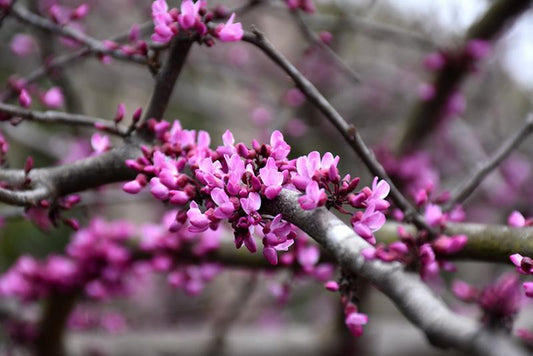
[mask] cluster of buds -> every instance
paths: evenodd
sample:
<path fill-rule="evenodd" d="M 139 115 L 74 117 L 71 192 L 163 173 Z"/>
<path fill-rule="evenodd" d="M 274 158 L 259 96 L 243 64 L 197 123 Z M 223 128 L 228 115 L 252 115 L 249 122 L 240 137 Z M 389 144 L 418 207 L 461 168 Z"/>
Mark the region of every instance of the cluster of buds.
<path fill-rule="evenodd" d="M 151 38 L 154 42 L 161 43 L 167 43 L 181 31 L 197 33 L 207 45 L 212 45 L 212 39 L 206 35 L 210 34 L 223 42 L 240 41 L 243 35 L 243 32 L 241 23 L 234 23 L 235 15 L 233 12 L 225 24 L 221 24 L 211 29 L 208 28 L 208 24 L 218 15 L 207 10 L 207 3 L 202 0 L 195 2 L 191 0 L 183 0 L 179 10 L 176 8 L 170 8 L 165 0 L 155 0 L 152 5 L 152 16 L 154 23 L 154 33 Z"/>
<path fill-rule="evenodd" d="M 506 274 L 493 283 L 483 288 L 477 288 L 463 281 L 458 280 L 453 282 L 452 290 L 456 297 L 465 302 L 477 304 L 483 310 L 482 320 L 484 324 L 493 327 L 502 327 L 510 330 L 513 321 L 521 306 L 521 298 L 519 290 L 519 281 L 516 275 Z"/>
<path fill-rule="evenodd" d="M 215 231 L 222 221 L 227 221 L 234 231 L 236 248 L 244 245 L 251 252 L 257 252 L 256 236 L 262 239 L 264 256 L 272 264 L 278 264 L 278 252 L 287 250 L 294 242 L 294 228 L 279 215 L 273 216 L 260 214 L 262 201 L 275 199 L 284 188 L 302 193 L 298 200 L 302 209 L 309 210 L 324 206 L 352 215 L 352 221 L 355 231 L 370 242 L 374 242 L 374 233 L 385 221 L 384 211 L 390 205 L 384 199 L 390 189 L 386 182 L 375 179 L 372 188 L 366 187 L 356 193 L 359 178 L 351 179 L 349 175 L 341 179 L 337 167 L 338 159 L 329 152 L 321 156 L 317 151 L 293 160 L 288 158 L 291 148 L 285 141 L 280 131 L 273 131 L 269 144 L 261 144 L 254 140 L 250 149 L 243 143 L 236 143 L 232 133 L 228 129 L 223 136 L 223 144 L 215 149 L 209 147 L 211 139 L 207 132 L 183 129 L 178 120 L 171 124 L 165 121 L 159 122 L 152 120 L 148 124 L 160 142 L 159 146 L 143 147 L 143 157 L 125 162 L 129 167 L 138 171 L 136 179 L 125 184 L 122 190 L 134 194 L 139 192 L 147 185 L 155 198 L 180 208 L 171 229 L 187 228 L 190 232 L 202 232 L 210 229 Z M 350 214 L 348 208 L 364 209 Z"/>
<path fill-rule="evenodd" d="M 374 248 L 370 248 L 363 250 L 364 257 L 368 260 L 378 259 L 386 262 L 399 261 L 409 266 L 417 265 L 422 279 L 428 282 L 437 281 L 441 269 L 448 271 L 453 271 L 455 266 L 445 259 L 447 255 L 456 254 L 466 245 L 468 238 L 464 235 L 447 236 L 442 234 L 436 239 L 432 241 L 428 241 L 426 233 L 420 233 L 415 237 L 402 226 L 398 226 L 398 232 L 401 240 L 392 243 L 388 245 L 383 244 L 379 244 Z"/>

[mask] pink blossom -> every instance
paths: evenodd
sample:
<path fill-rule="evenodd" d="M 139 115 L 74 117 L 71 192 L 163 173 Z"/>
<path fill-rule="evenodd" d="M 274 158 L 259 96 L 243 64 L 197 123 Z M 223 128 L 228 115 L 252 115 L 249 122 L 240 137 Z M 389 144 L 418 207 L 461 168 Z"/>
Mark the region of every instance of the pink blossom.
<path fill-rule="evenodd" d="M 258 107 L 253 110 L 251 116 L 252 122 L 256 125 L 261 127 L 265 126 L 272 121 L 273 118 L 270 110 L 264 107 Z"/>
<path fill-rule="evenodd" d="M 444 235 L 440 235 L 432 244 L 434 251 L 441 254 L 454 254 L 460 251 L 467 243 L 468 239 L 466 235 L 457 235 L 450 237 Z"/>
<path fill-rule="evenodd" d="M 181 27 L 186 30 L 192 28 L 196 23 L 199 16 L 199 12 L 201 4 L 201 0 L 199 0 L 195 3 L 191 0 L 184 0 L 181 4 L 181 12 L 178 16 L 178 21 Z"/>
<path fill-rule="evenodd" d="M 434 227 L 441 224 L 445 221 L 445 217 L 442 212 L 441 208 L 437 205 L 433 204 L 428 204 L 426 207 L 424 215 L 426 222 L 432 227 Z"/>
<path fill-rule="evenodd" d="M 461 300 L 467 302 L 475 301 L 478 297 L 479 295 L 479 291 L 475 288 L 468 284 L 462 281 L 458 280 L 457 280 L 453 282 L 452 286 L 452 290 L 455 296 Z"/>
<path fill-rule="evenodd" d="M 430 84 L 426 83 L 423 83 L 419 85 L 418 90 L 418 95 L 421 101 L 428 101 L 434 98 L 436 93 L 436 90 L 434 86 Z"/>
<path fill-rule="evenodd" d="M 300 137 L 304 136 L 307 131 L 308 127 L 306 123 L 302 120 L 297 118 L 294 118 L 288 121 L 286 128 L 286 132 L 290 135 L 294 137 Z"/>
<path fill-rule="evenodd" d="M 150 181 L 150 191 L 155 198 L 160 200 L 164 200 L 168 199 L 169 195 L 169 191 L 168 187 L 167 187 L 161 183 L 160 179 L 156 177 L 153 177 Z"/>
<path fill-rule="evenodd" d="M 266 187 L 265 190 L 265 194 L 268 199 L 273 199 L 278 196 L 281 190 L 284 178 L 283 173 L 279 172 L 275 160 L 271 157 L 269 157 L 265 166 L 259 170 L 259 176 Z"/>
<path fill-rule="evenodd" d="M 235 209 L 233 204 L 224 190 L 220 188 L 214 188 L 211 192 L 211 197 L 218 207 L 214 213 L 215 218 L 224 219 L 231 217 Z"/>
<path fill-rule="evenodd" d="M 425 68 L 432 71 L 436 71 L 441 69 L 446 64 L 446 60 L 445 56 L 441 53 L 440 52 L 436 52 L 430 54 L 426 56 L 423 62 Z"/>
<path fill-rule="evenodd" d="M 216 32 L 219 39 L 223 42 L 240 41 L 243 35 L 242 24 L 240 23 L 233 23 L 235 17 L 235 13 L 233 13 L 228 20 L 225 25 L 219 25 Z"/>
<path fill-rule="evenodd" d="M 352 219 L 352 224 L 355 232 L 370 243 L 374 245 L 376 242 L 373 232 L 377 231 L 382 227 L 386 220 L 384 214 L 378 211 L 375 211 L 375 206 L 371 203 L 360 217 L 356 214 L 357 219 L 355 220 Z"/>
<path fill-rule="evenodd" d="M 388 195 L 390 191 L 390 185 L 384 180 L 379 180 L 378 182 L 378 177 L 374 177 L 372 188 L 372 193 L 367 199 L 367 205 L 373 204 L 377 210 L 383 210 L 387 209 L 391 204 L 385 200 L 384 200 Z"/>
<path fill-rule="evenodd" d="M 284 99 L 287 105 L 293 107 L 298 107 L 302 105 L 305 101 L 305 97 L 303 93 L 297 88 L 293 88 L 288 90 L 285 94 Z"/>
<path fill-rule="evenodd" d="M 250 192 L 247 198 L 240 198 L 240 203 L 242 208 L 245 212 L 246 214 L 251 215 L 255 212 L 257 212 L 259 209 L 261 205 L 261 198 L 259 194 L 255 192 Z"/>
<path fill-rule="evenodd" d="M 306 271 L 310 271 L 318 262 L 320 257 L 320 251 L 317 246 L 310 245 L 305 247 L 298 249 L 297 254 L 297 259 L 299 263 Z"/>
<path fill-rule="evenodd" d="M 531 258 L 523 256 L 517 253 L 510 256 L 510 258 L 511 262 L 515 265 L 518 272 L 522 274 L 533 274 L 533 261 Z"/>
<path fill-rule="evenodd" d="M 282 160 L 286 159 L 291 149 L 291 148 L 285 141 L 283 135 L 280 131 L 276 130 L 272 134 L 270 140 L 270 144 L 272 148 L 271 156 L 277 160 Z"/>
<path fill-rule="evenodd" d="M 333 292 L 337 292 L 339 289 L 340 288 L 338 283 L 335 281 L 330 281 L 332 280 L 325 282 L 324 286 L 327 290 Z"/>
<path fill-rule="evenodd" d="M 355 305 L 351 304 L 347 307 L 345 323 L 352 334 L 357 337 L 362 335 L 363 331 L 362 326 L 368 324 L 368 317 L 366 314 L 358 313 Z"/>
<path fill-rule="evenodd" d="M 207 216 L 201 212 L 196 202 L 191 202 L 189 210 L 187 212 L 187 216 L 190 222 L 191 226 L 188 231 L 195 232 L 201 232 L 206 231 L 209 225 L 209 220 Z"/>
<path fill-rule="evenodd" d="M 32 100 L 32 99 L 28 92 L 24 89 L 22 89 L 19 95 L 19 103 L 22 107 L 27 108 L 31 106 Z"/>
<path fill-rule="evenodd" d="M 526 220 L 524 216 L 519 212 L 517 211 L 513 211 L 508 218 L 508 225 L 512 227 L 524 227 L 526 224 Z"/>
<path fill-rule="evenodd" d="M 64 101 L 64 97 L 62 92 L 60 88 L 58 87 L 53 87 L 46 91 L 42 97 L 42 101 L 47 107 L 55 109 L 59 108 L 63 105 Z"/>
<path fill-rule="evenodd" d="M 101 154 L 110 149 L 111 145 L 109 137 L 107 135 L 103 135 L 98 133 L 94 133 L 91 137 L 91 145 L 93 149 L 95 154 Z"/>
<path fill-rule="evenodd" d="M 322 205 L 326 202 L 327 198 L 323 188 L 319 188 L 317 181 L 312 181 L 306 186 L 305 194 L 298 199 L 298 201 L 302 209 L 307 210 L 312 210 Z"/>
<path fill-rule="evenodd" d="M 475 60 L 479 60 L 484 58 L 488 56 L 492 50 L 492 46 L 489 41 L 480 39 L 472 39 L 467 42 L 465 49 L 466 54 Z"/>
<path fill-rule="evenodd" d="M 19 33 L 15 35 L 11 41 L 10 46 L 11 51 L 16 55 L 20 57 L 24 57 L 36 51 L 37 45 L 35 41 L 31 36 L 24 34 Z"/>

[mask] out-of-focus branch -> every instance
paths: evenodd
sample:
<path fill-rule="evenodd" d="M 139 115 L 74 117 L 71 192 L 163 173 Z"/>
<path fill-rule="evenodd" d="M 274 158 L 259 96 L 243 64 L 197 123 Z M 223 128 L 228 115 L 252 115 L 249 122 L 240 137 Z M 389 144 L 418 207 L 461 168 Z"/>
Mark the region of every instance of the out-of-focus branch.
<path fill-rule="evenodd" d="M 100 41 L 68 26 L 60 26 L 49 20 L 31 12 L 19 5 L 15 5 L 12 9 L 12 15 L 21 21 L 45 31 L 51 32 L 74 40 L 88 47 L 94 54 L 108 55 L 120 60 L 130 61 L 141 64 L 146 65 L 148 62 L 146 57 L 138 55 L 129 55 L 118 50 L 107 49 L 104 44 Z"/>
<path fill-rule="evenodd" d="M 42 66 L 36 69 L 26 76 L 19 79 L 25 83 L 32 83 L 40 79 L 55 69 L 63 68 L 74 63 L 79 63 L 79 59 L 85 57 L 93 52 L 90 48 L 85 47 L 85 48 L 80 49 L 73 52 L 57 56 Z M 0 102 L 4 102 L 14 97 L 17 94 L 14 90 L 10 89 L 0 94 Z M 120 42 L 127 38 L 129 34 L 122 34 L 110 38 L 111 41 Z M 142 33 L 147 29 L 153 27 L 153 22 L 141 24 L 140 27 Z"/>
<path fill-rule="evenodd" d="M 38 330 L 35 353 L 38 356 L 62 356 L 66 354 L 63 336 L 67 325 L 68 317 L 75 306 L 78 297 L 77 293 L 71 293 L 61 294 L 57 293 L 47 298 L 44 305 Z"/>
<path fill-rule="evenodd" d="M 533 228 L 529 227 L 521 228 L 514 228 L 503 225 L 475 224 L 476 223 L 447 223 L 443 233 L 450 236 L 463 234 L 468 237 L 467 244 L 459 252 L 445 256 L 446 259 L 455 260 L 491 262 L 510 263 L 509 257 L 511 254 L 518 253 L 525 256 L 533 256 Z M 375 233 L 378 242 L 391 243 L 400 239 L 397 229 L 401 226 L 414 234 L 416 228 L 412 225 L 393 222 L 387 222 L 380 230 Z"/>
<path fill-rule="evenodd" d="M 360 84 L 361 80 L 360 75 L 358 74 L 343 61 L 332 48 L 323 42 L 307 25 L 301 16 L 299 10 L 291 10 L 291 14 L 295 20 L 302 33 L 311 44 L 319 48 L 331 58 L 336 66 L 340 71 L 346 75 L 355 83 Z"/>
<path fill-rule="evenodd" d="M 20 190 L 0 189 L 0 201 L 14 205 L 25 206 L 38 204 L 40 200 L 54 198 L 116 182 L 132 179 L 135 177 L 135 172 L 126 166 L 124 162 L 128 159 L 135 158 L 141 154 L 138 144 L 128 143 L 101 155 L 80 160 L 73 163 L 54 167 L 32 169 L 29 174 L 31 182 L 27 190 Z M 13 185 L 21 184 L 25 179 L 24 170 L 0 170 L 0 181 Z"/>
<path fill-rule="evenodd" d="M 406 271 L 400 263 L 384 263 L 380 261 L 366 261 L 361 254 L 362 250 L 371 246 L 340 220 L 325 208 L 320 208 L 310 211 L 301 210 L 295 192 L 283 191 L 275 201 L 267 201 L 261 209 L 272 214 L 281 213 L 285 219 L 298 226 L 316 240 L 347 271 L 366 278 L 394 302 L 399 309 L 410 321 L 424 332 L 432 344 L 442 347 L 450 347 L 468 353 L 483 355 L 524 355 L 528 354 L 520 345 L 512 340 L 508 335 L 485 329 L 475 321 L 453 313 L 438 296 L 433 293 L 428 286 L 421 281 L 419 276 Z"/>
<path fill-rule="evenodd" d="M 405 152 L 420 143 L 430 133 L 434 130 L 438 123 L 450 97 L 459 87 L 470 71 L 472 63 L 467 60 L 459 62 L 453 61 L 446 61 L 443 68 L 439 70 L 432 84 L 435 89 L 435 95 L 431 99 L 418 102 L 412 110 L 398 144 L 399 152 Z M 478 39 L 490 41 L 495 39 L 512 21 L 530 7 L 532 0 L 496 0 L 489 8 L 482 18 L 471 26 L 467 33 L 464 43 L 474 39 Z"/>
<path fill-rule="evenodd" d="M 482 183 L 483 179 L 499 166 L 500 163 L 504 160 L 521 144 L 523 140 L 533 132 L 533 114 L 529 114 L 525 121 L 524 125 L 504 142 L 488 160 L 479 164 L 475 172 L 453 192 L 448 207 L 452 207 L 456 204 L 461 203 L 469 197 L 478 186 Z"/>
<path fill-rule="evenodd" d="M 47 111 L 43 112 L 30 110 L 0 102 L 0 113 L 8 115 L 12 117 L 19 117 L 26 120 L 47 123 L 56 123 L 77 126 L 84 126 L 102 129 L 109 133 L 123 137 L 126 135 L 126 130 L 121 127 L 115 125 L 113 121 L 100 118 L 96 118 L 88 116 L 56 111 Z"/>
<path fill-rule="evenodd" d="M 350 146 L 357 154 L 367 167 L 371 173 L 387 181 L 391 188 L 390 195 L 395 204 L 402 210 L 408 220 L 412 220 L 415 225 L 421 229 L 428 231 L 431 235 L 435 235 L 435 233 L 413 206 L 394 184 L 386 172 L 382 165 L 378 162 L 373 153 L 365 143 L 355 127 L 347 122 L 323 96 L 313 84 L 306 78 L 278 51 L 273 46 L 265 37 L 261 32 L 256 30 L 252 33 L 245 33 L 242 40 L 253 44 L 263 51 L 269 58 L 286 72 L 293 80 L 298 87 L 312 104 L 332 123 L 343 136 Z"/>

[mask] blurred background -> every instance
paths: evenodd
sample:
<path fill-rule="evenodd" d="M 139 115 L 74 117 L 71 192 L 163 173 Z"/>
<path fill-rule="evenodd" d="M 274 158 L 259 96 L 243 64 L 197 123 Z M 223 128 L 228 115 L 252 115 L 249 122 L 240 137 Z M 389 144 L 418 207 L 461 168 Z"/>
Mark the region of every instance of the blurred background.
<path fill-rule="evenodd" d="M 283 1 L 258 0 L 257 4 L 237 17 L 246 29 L 253 25 L 262 30 L 275 46 L 316 85 L 346 119 L 352 122 L 407 193 L 431 182 L 434 197 L 454 188 L 520 126 L 531 109 L 531 91 L 533 87 L 533 12 L 527 11 L 490 46 L 490 55 L 477 62 L 460 87 L 460 108 L 444 120 L 409 151 L 399 149 L 401 137 L 417 105 L 424 101 L 424 83 L 431 83 L 435 74 L 424 62 L 428 55 L 441 51 L 458 52 L 465 43 L 465 34 L 493 2 L 478 0 L 421 0 L 315 1 L 317 12 L 292 14 Z M 403 355 L 444 355 L 452 353 L 432 348 L 422 334 L 406 320 L 385 297 L 361 280 L 360 310 L 371 317 L 362 337 L 355 340 L 345 328 L 338 295 L 325 291 L 321 283 L 293 276 L 289 271 L 252 272 L 228 268 L 206 287 L 201 295 L 193 297 L 168 286 L 163 276 L 151 276 L 131 297 L 98 304 L 81 302 L 76 310 L 80 319 L 91 320 L 91 328 L 68 331 L 67 349 L 75 355 L 190 355 L 194 354 L 263 355 L 282 355 L 300 352 L 310 355 L 334 354 Z M 214 47 L 194 46 L 166 113 L 166 120 L 178 119 L 186 129 L 204 129 L 211 134 L 213 145 L 221 144 L 221 133 L 230 128 L 238 142 L 267 141 L 273 129 L 281 130 L 292 147 L 292 158 L 316 150 L 341 156 L 340 172 L 360 177 L 367 186 L 373 178 L 330 123 L 305 99 L 283 72 L 254 47 L 245 43 L 217 43 Z M 124 102 L 128 119 L 137 107 L 146 107 L 153 87 L 153 79 L 147 68 L 114 60 L 104 64 L 92 57 L 85 57 L 34 84 L 36 93 L 60 86 L 66 98 L 61 110 L 112 119 L 119 103 Z M 505 225 L 509 213 L 516 208 L 526 216 L 533 215 L 530 159 L 533 146 L 527 139 L 482 185 L 464 205 L 467 221 Z M 6 159 L 8 167 L 21 168 L 30 154 L 39 168 L 91 155 L 91 130 L 23 122 L 15 127 L 4 121 L 0 129 L 11 146 Z M 70 44 L 26 26 L 8 16 L 0 29 L 0 80 L 4 86 L 15 77 L 22 78 L 53 56 L 75 50 Z M 72 232 L 68 227 L 38 226 L 24 218 L 24 211 L 1 205 L 0 265 L 4 271 L 22 254 L 41 256 L 62 251 Z M 157 224 L 166 209 L 147 192 L 132 196 L 122 193 L 118 184 L 82 194 L 82 204 L 66 214 L 78 219 L 83 227 L 93 216 Z M 95 38 L 106 39 L 129 31 L 132 25 L 150 21 L 150 0 L 90 0 L 91 15 L 75 24 Z M 473 284 L 484 285 L 512 267 L 459 262 L 457 275 Z M 38 317 L 40 306 L 2 300 L 5 310 L 16 310 L 29 319 Z M 480 312 L 455 300 L 449 292 L 441 292 L 455 309 L 475 317 Z M 397 161 L 410 164 L 408 173 L 395 170 Z M 17 53 L 21 35 L 27 36 L 24 54 Z M 523 313 L 515 327 L 532 327 Z M 221 3 L 229 9 L 245 4 L 241 0 Z M 37 11 L 45 3 L 20 2 Z M 76 7 L 80 1 L 62 1 L 62 5 Z M 13 344 L 3 332 L 4 349 Z M 340 65 L 329 51 L 334 51 L 344 64 Z M 291 287 L 286 301 L 281 289 Z M 32 108 L 45 110 L 37 101 Z M 447 283 L 456 276 L 444 275 Z"/>

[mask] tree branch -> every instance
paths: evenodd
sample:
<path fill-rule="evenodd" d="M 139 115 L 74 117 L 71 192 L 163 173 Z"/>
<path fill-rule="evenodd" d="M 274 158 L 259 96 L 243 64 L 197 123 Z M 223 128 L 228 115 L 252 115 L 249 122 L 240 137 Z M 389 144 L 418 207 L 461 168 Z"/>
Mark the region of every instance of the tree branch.
<path fill-rule="evenodd" d="M 479 164 L 475 172 L 466 180 L 452 193 L 452 197 L 447 205 L 448 209 L 459 203 L 461 203 L 468 198 L 481 183 L 485 177 L 498 167 L 500 163 L 504 160 L 521 144 L 523 140 L 533 132 L 533 114 L 529 114 L 525 121 L 524 125 L 505 141 L 488 160 Z"/>
<path fill-rule="evenodd" d="M 510 263 L 509 256 L 515 253 L 519 253 L 524 256 L 533 256 L 533 227 L 519 228 L 514 228 L 503 225 L 498 225 L 467 223 L 447 223 L 443 233 L 450 236 L 457 235 L 465 235 L 469 238 L 466 244 L 458 253 L 442 256 L 447 259 L 452 260 L 478 261 L 489 262 Z M 415 226 L 408 224 L 402 224 L 394 222 L 387 222 L 382 228 L 375 233 L 378 242 L 391 243 L 400 240 L 397 229 L 401 226 L 410 232 L 415 233 Z"/>
<path fill-rule="evenodd" d="M 285 219 L 298 226 L 318 242 L 326 251 L 332 255 L 345 270 L 367 279 L 392 300 L 403 314 L 426 334 L 432 344 L 442 347 L 450 347 L 468 353 L 483 355 L 524 355 L 529 354 L 507 335 L 485 329 L 478 323 L 454 313 L 420 280 L 419 276 L 405 271 L 400 263 L 386 263 L 379 261 L 366 261 L 360 253 L 364 249 L 372 246 L 355 234 L 353 230 L 323 207 L 310 211 L 305 211 L 300 208 L 296 193 L 283 190 L 279 197 L 273 201 L 267 201 L 263 206 L 264 211 L 273 214 L 281 213 Z"/>
<path fill-rule="evenodd" d="M 273 46 L 260 31 L 254 30 L 253 34 L 246 32 L 242 40 L 254 45 L 263 51 L 269 58 L 286 72 L 293 80 L 298 87 L 312 104 L 332 123 L 343 136 L 347 142 L 365 164 L 371 173 L 387 181 L 391 188 L 390 195 L 395 204 L 403 211 L 407 219 L 412 220 L 415 225 L 421 229 L 428 231 L 431 235 L 435 235 L 435 231 L 427 224 L 422 216 L 418 213 L 414 207 L 403 195 L 388 176 L 384 168 L 376 159 L 373 153 L 363 140 L 354 126 L 348 123 L 322 95 L 312 83 L 308 80 L 278 51 Z"/>
<path fill-rule="evenodd" d="M 42 112 L 25 109 L 20 107 L 3 103 L 0 102 L 0 113 L 6 114 L 12 117 L 19 117 L 31 121 L 47 123 L 57 123 L 75 126 L 84 126 L 102 129 L 106 132 L 122 137 L 126 137 L 126 130 L 118 126 L 112 121 L 100 118 L 96 118 L 88 116 L 56 111 L 48 111 Z"/>

